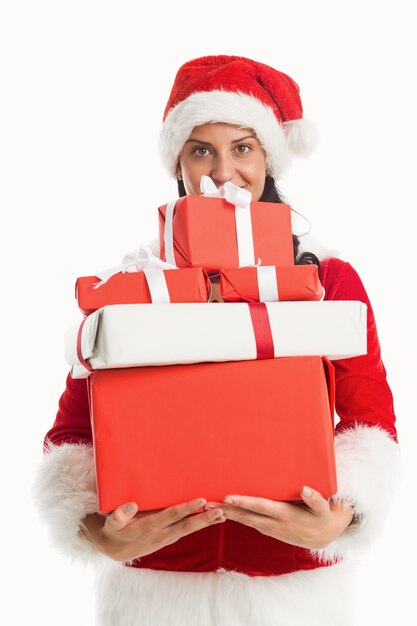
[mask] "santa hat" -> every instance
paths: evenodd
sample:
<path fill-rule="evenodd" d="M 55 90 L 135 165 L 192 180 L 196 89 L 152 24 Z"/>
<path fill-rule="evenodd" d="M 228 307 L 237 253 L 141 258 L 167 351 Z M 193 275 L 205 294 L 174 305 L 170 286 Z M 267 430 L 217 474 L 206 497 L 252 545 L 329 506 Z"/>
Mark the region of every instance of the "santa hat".
<path fill-rule="evenodd" d="M 252 129 L 256 134 L 266 153 L 266 170 L 273 178 L 278 179 L 287 168 L 293 155 L 308 156 L 318 144 L 318 130 L 316 124 L 303 118 L 303 111 L 298 86 L 289 76 L 266 65 L 243 57 L 219 55 L 197 58 L 182 65 L 178 71 L 165 109 L 160 137 L 160 151 L 162 160 L 170 175 L 175 176 L 179 155 L 194 127 L 210 122 L 221 122 Z"/>

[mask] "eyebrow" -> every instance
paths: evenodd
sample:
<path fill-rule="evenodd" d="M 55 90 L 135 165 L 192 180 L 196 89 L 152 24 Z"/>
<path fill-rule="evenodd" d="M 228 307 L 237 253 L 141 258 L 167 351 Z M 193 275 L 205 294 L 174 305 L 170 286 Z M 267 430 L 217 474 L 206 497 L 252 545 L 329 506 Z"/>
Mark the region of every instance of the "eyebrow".
<path fill-rule="evenodd" d="M 209 142 L 197 139 L 198 138 L 190 138 L 184 143 L 193 142 L 199 143 L 213 147 L 212 146 L 214 145 Z M 254 135 L 249 135 L 238 139 L 231 142 L 233 144 L 238 143 L 244 140 L 249 138 L 253 138 L 257 140 L 257 137 Z"/>

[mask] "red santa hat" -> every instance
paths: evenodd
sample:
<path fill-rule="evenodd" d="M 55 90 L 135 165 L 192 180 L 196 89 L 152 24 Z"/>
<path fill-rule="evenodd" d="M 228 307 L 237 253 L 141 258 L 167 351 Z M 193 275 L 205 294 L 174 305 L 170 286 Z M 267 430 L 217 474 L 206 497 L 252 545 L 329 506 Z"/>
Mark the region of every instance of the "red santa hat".
<path fill-rule="evenodd" d="M 303 112 L 298 85 L 289 76 L 266 65 L 243 57 L 219 55 L 198 58 L 185 63 L 178 70 L 164 113 L 160 139 L 160 152 L 162 160 L 170 175 L 175 176 L 179 155 L 194 127 L 210 122 L 221 122 L 252 129 L 256 134 L 266 153 L 266 170 L 273 178 L 278 179 L 287 168 L 293 155 L 308 156 L 318 144 L 318 130 L 315 123 L 303 118 Z"/>

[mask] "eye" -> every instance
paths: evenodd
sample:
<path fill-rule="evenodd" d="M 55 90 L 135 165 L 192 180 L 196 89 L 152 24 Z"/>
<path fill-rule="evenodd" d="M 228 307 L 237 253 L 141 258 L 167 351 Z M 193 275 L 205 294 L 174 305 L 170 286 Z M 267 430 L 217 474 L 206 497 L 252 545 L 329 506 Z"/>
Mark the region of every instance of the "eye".
<path fill-rule="evenodd" d="M 250 145 L 246 144 L 239 144 L 236 148 L 239 153 L 242 154 L 246 154 L 253 149 L 252 148 Z"/>
<path fill-rule="evenodd" d="M 205 156 L 208 152 L 208 148 L 206 147 L 196 147 L 192 152 L 192 153 L 197 155 L 198 156 Z M 206 151 L 202 153 L 201 151 Z"/>

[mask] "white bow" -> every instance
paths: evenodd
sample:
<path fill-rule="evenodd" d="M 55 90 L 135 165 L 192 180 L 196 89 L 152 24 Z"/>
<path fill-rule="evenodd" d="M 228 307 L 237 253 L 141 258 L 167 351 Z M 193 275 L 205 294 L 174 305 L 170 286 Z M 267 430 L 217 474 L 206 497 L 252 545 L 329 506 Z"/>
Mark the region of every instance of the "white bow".
<path fill-rule="evenodd" d="M 98 288 L 105 283 L 114 275 L 121 272 L 134 271 L 142 271 L 154 269 L 177 269 L 176 267 L 155 256 L 149 247 L 141 244 L 138 248 L 124 256 L 120 265 L 105 269 L 95 274 L 95 275 L 102 280 L 94 285 L 94 288 Z"/>
<path fill-rule="evenodd" d="M 200 181 L 200 189 L 205 197 L 219 197 L 224 199 L 237 207 L 244 208 L 248 207 L 250 205 L 252 198 L 251 192 L 240 187 L 228 181 L 221 187 L 217 188 L 213 180 L 209 177 L 203 174 Z"/>
<path fill-rule="evenodd" d="M 100 287 L 104 284 L 114 275 L 121 272 L 132 272 L 143 271 L 145 275 L 151 295 L 152 303 L 170 302 L 170 299 L 164 275 L 162 270 L 168 270 L 177 269 L 176 267 L 155 256 L 149 247 L 141 244 L 138 248 L 124 256 L 120 265 L 109 268 L 96 273 L 96 277 L 102 279 L 92 287 L 95 289 Z"/>

